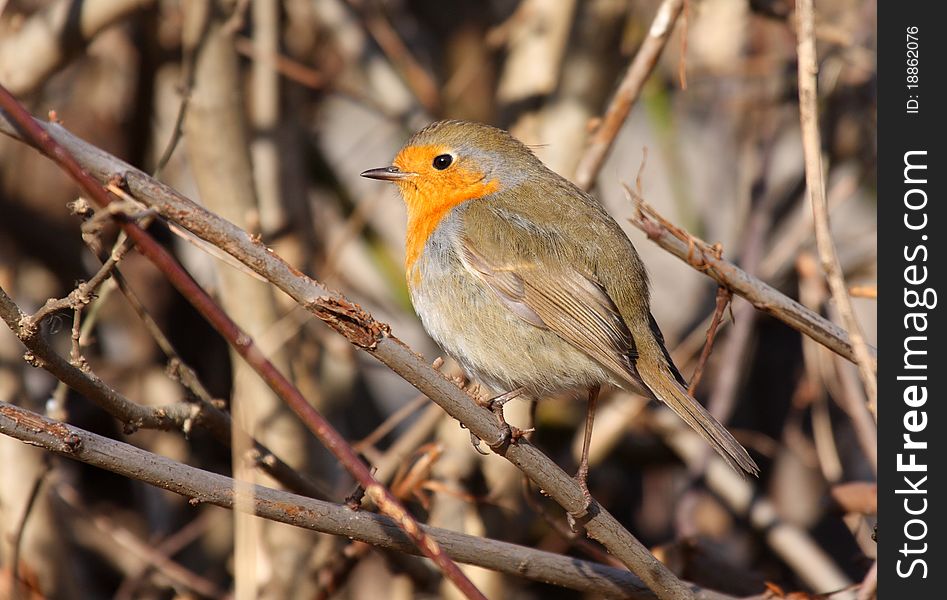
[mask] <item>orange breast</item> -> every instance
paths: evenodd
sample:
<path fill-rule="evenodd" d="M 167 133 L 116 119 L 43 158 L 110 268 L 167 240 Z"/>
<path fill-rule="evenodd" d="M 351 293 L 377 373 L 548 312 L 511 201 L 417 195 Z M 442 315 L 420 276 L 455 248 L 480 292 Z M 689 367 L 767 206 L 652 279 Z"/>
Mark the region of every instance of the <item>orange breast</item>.
<path fill-rule="evenodd" d="M 499 189 L 499 182 L 495 180 L 486 181 L 483 174 L 461 168 L 455 168 L 444 172 L 431 175 L 421 175 L 400 186 L 407 207 L 408 217 L 406 240 L 406 253 L 405 266 L 409 285 L 417 284 L 416 275 L 412 273 L 414 265 L 421 254 L 428 239 L 451 209 L 466 201 L 480 198 L 495 192 Z"/>

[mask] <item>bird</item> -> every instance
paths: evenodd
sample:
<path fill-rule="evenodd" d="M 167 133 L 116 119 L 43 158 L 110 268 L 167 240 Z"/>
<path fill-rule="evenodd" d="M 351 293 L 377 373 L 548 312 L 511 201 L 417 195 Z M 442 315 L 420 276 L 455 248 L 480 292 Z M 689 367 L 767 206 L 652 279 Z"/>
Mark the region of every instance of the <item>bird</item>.
<path fill-rule="evenodd" d="M 502 129 L 472 121 L 446 120 L 429 124 L 408 139 L 389 166 L 363 171 L 361 177 L 395 183 L 406 206 L 405 270 L 410 299 L 427 333 L 472 377 L 499 394 L 489 402 L 503 425 L 502 404 L 519 395 L 537 399 L 564 392 L 587 393 L 588 400 L 582 456 L 576 477 L 587 501 L 593 501 L 588 486 L 588 455 L 598 395 L 602 386 L 610 383 L 664 403 L 709 444 L 736 472 L 757 475 L 760 470 L 747 452 L 715 418 L 688 393 L 686 383 L 667 350 L 663 335 L 651 311 L 648 272 L 629 238 L 595 198 L 543 164 L 527 146 Z"/>

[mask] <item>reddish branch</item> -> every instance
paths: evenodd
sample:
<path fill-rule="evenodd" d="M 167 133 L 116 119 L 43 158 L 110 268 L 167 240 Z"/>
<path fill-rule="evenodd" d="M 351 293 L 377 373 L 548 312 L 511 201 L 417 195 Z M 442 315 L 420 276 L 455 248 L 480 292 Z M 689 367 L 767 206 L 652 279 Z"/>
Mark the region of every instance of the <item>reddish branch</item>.
<path fill-rule="evenodd" d="M 501 439 L 502 433 L 493 414 L 477 404 L 475 400 L 393 335 L 386 324 L 378 322 L 358 306 L 301 273 L 240 228 L 195 204 L 172 189 L 99 149 L 76 138 L 57 124 L 44 124 L 46 131 L 81 160 L 82 166 L 99 181 L 107 181 L 117 173 L 121 174 L 132 195 L 164 218 L 174 222 L 232 256 L 279 288 L 350 341 L 386 365 L 430 398 L 482 440 L 495 443 Z M 582 524 L 590 537 L 597 540 L 641 578 L 661 598 L 691 598 L 691 590 L 682 582 L 607 511 L 594 503 Z M 525 439 L 516 444 L 496 447 L 495 451 L 511 462 L 568 512 L 580 514 L 587 502 L 576 481 Z M 18 132 L 0 117 L 0 131 L 19 138 Z"/>
<path fill-rule="evenodd" d="M 0 287 L 0 316 L 28 350 L 26 358 L 32 365 L 44 368 L 62 382 L 91 401 L 124 424 L 127 431 L 139 429 L 180 430 L 186 432 L 194 425 L 202 426 L 222 443 L 229 444 L 231 425 L 230 416 L 206 401 L 196 404 L 182 402 L 156 407 L 140 405 L 123 396 L 92 373 L 84 371 L 58 354 L 39 333 L 37 318 L 24 315 L 4 290 Z M 328 497 L 317 484 L 302 476 L 263 445 L 254 441 L 255 452 L 258 458 L 256 463 L 263 470 L 292 491 L 314 497 Z M 182 375 L 194 375 L 188 371 L 181 371 Z"/>
<path fill-rule="evenodd" d="M 469 598 L 486 600 L 483 595 L 431 537 L 426 535 L 417 522 L 391 493 L 374 479 L 368 468 L 341 435 L 306 400 L 298 389 L 268 360 L 255 343 L 214 301 L 159 243 L 133 221 L 119 220 L 120 225 L 142 254 L 158 267 L 171 283 L 231 345 L 336 457 L 343 466 L 376 501 L 380 509 L 393 517 L 427 557 L 432 559 L 442 571 Z M 0 85 L 0 104 L 17 125 L 25 138 L 60 165 L 102 209 L 118 201 L 82 168 L 69 152 L 56 142 L 4 88 Z M 337 326 L 347 327 L 346 318 L 336 320 Z"/>
<path fill-rule="evenodd" d="M 701 380 L 705 366 L 711 352 L 718 328 L 723 319 L 724 314 L 732 298 L 732 294 L 729 289 L 723 286 L 719 286 L 717 292 L 715 310 L 706 334 L 706 340 L 698 361 L 697 365 L 690 381 L 688 392 L 693 396 Z"/>

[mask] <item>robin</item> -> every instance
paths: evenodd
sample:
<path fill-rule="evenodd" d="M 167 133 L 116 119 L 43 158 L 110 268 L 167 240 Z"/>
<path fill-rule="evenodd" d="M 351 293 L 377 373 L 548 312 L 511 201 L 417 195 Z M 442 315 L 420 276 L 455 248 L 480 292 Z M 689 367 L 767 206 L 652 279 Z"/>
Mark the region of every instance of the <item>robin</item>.
<path fill-rule="evenodd" d="M 502 420 L 502 403 L 522 393 L 537 399 L 557 392 L 581 390 L 589 394 L 582 459 L 576 476 L 588 500 L 588 454 L 596 402 L 601 385 L 609 383 L 644 394 L 666 404 L 739 472 L 758 473 L 758 466 L 727 430 L 687 392 L 686 383 L 670 357 L 658 325 L 650 311 L 648 275 L 636 251 L 617 223 L 594 198 L 545 166 L 530 149 L 503 130 L 475 122 L 438 121 L 417 132 L 400 150 L 391 166 L 363 171 L 363 177 L 396 183 L 407 207 L 406 276 L 411 300 L 428 334 L 472 376 L 502 395 L 490 402 Z"/>

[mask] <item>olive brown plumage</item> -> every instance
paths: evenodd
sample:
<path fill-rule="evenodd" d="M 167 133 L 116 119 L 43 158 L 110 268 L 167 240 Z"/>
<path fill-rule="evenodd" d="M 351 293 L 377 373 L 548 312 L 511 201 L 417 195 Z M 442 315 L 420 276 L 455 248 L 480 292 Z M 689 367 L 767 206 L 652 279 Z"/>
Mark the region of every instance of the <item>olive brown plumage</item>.
<path fill-rule="evenodd" d="M 757 474 L 757 466 L 744 449 L 722 425 L 688 394 L 685 383 L 667 352 L 660 330 L 651 314 L 647 273 L 634 247 L 611 216 L 591 196 L 543 165 L 527 147 L 501 129 L 465 121 L 440 121 L 418 132 L 405 144 L 390 167 L 365 171 L 362 176 L 396 183 L 407 206 L 406 271 L 412 302 L 428 333 L 473 376 L 499 393 L 520 389 L 534 397 L 565 390 L 588 390 L 590 403 L 580 480 L 586 492 L 587 456 L 595 401 L 600 385 L 609 383 L 641 392 L 668 405 L 737 471 Z"/>

